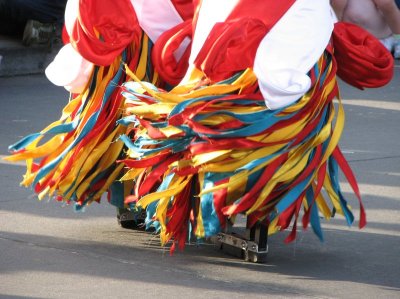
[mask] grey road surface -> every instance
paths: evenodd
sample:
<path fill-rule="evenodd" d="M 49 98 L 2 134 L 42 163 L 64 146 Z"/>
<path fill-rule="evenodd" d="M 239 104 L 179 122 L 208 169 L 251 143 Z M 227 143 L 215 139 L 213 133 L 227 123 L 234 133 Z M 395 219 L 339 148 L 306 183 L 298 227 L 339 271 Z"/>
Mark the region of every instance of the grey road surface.
<path fill-rule="evenodd" d="M 82 213 L 75 213 L 70 206 L 48 200 L 38 201 L 32 190 L 18 187 L 25 167 L 0 161 L 0 298 L 379 298 L 400 298 L 400 66 L 396 65 L 394 78 L 390 85 L 377 90 L 360 91 L 341 84 L 346 113 L 346 127 L 340 144 L 357 176 L 367 211 L 368 226 L 360 231 L 356 224 L 349 228 L 341 217 L 323 223 L 326 239 L 322 244 L 310 230 L 299 231 L 297 239 L 293 244 L 284 244 L 285 232 L 272 236 L 269 241 L 268 264 L 251 264 L 225 254 L 212 245 L 188 245 L 185 250 L 170 256 L 167 249 L 160 248 L 157 236 L 139 231 L 125 230 L 117 225 L 114 209 L 106 203 L 92 205 Z M 28 133 L 36 132 L 58 117 L 67 100 L 67 94 L 63 89 L 52 86 L 42 75 L 0 78 L 0 155 L 7 155 L 7 146 Z M 344 189 L 358 217 L 358 203 L 345 182 Z"/>

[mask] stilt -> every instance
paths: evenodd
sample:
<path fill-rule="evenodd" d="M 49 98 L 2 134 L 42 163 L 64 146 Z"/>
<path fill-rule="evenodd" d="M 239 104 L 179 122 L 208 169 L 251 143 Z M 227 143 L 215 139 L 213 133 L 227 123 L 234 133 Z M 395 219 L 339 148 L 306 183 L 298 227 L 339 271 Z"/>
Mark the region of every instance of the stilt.
<path fill-rule="evenodd" d="M 228 254 L 239 257 L 249 262 L 260 263 L 265 263 L 267 259 L 268 247 L 268 226 L 264 223 L 258 222 L 249 229 L 248 220 L 247 218 L 246 231 L 245 236 L 238 234 L 233 231 L 232 224 L 228 221 L 225 231 L 218 234 L 216 239 L 216 243 L 220 248 L 222 250 Z"/>
<path fill-rule="evenodd" d="M 144 228 L 145 217 L 146 219 L 146 214 L 145 210 L 135 211 L 125 208 L 117 208 L 117 219 L 118 223 L 122 228 L 129 229 L 137 229 L 142 227 L 143 226 Z"/>

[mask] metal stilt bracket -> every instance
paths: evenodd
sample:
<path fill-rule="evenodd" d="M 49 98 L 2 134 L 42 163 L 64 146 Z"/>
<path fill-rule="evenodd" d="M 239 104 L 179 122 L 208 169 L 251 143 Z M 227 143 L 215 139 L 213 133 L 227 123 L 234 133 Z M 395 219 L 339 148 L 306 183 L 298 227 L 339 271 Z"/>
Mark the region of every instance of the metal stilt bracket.
<path fill-rule="evenodd" d="M 246 236 L 243 236 L 232 231 L 232 224 L 227 224 L 227 227 L 225 231 L 218 234 L 216 240 L 216 244 L 220 246 L 220 249 L 229 254 L 243 258 L 246 261 L 258 263 L 265 263 L 267 259 L 268 247 L 267 240 L 268 242 L 268 229 L 267 225 L 261 223 L 257 223 L 250 228 L 246 228 Z"/>
<path fill-rule="evenodd" d="M 135 229 L 140 227 L 144 222 L 146 217 L 146 213 L 144 209 L 139 212 L 132 211 L 128 209 L 124 208 L 117 208 L 117 219 L 118 223 L 122 228 L 131 229 Z"/>

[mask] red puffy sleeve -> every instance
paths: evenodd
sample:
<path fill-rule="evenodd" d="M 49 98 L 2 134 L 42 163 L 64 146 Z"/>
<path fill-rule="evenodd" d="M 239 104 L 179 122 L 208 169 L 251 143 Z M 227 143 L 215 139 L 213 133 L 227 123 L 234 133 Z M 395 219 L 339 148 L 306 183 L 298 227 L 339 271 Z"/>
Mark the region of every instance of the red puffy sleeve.
<path fill-rule="evenodd" d="M 110 65 L 115 58 L 125 49 L 128 44 L 135 41 L 138 45 L 141 31 L 136 14 L 129 0 L 120 0 L 116 1 L 102 0 L 80 0 L 79 7 L 79 16 L 76 22 L 70 37 L 70 41 L 83 57 L 97 65 Z"/>
<path fill-rule="evenodd" d="M 342 80 L 351 85 L 360 89 L 380 87 L 390 82 L 393 76 L 394 68 L 394 60 L 391 54 L 383 45 L 380 41 L 371 34 L 359 26 L 352 24 L 343 22 L 335 23 L 333 34 L 334 54 L 338 67 L 337 74 Z"/>

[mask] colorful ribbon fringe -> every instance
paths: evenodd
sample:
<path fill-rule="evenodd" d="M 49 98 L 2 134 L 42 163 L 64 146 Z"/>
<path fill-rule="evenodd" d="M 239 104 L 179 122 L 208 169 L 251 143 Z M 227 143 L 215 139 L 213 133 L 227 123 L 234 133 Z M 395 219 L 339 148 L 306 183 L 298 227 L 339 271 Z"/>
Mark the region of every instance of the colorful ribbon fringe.
<path fill-rule="evenodd" d="M 148 222 L 159 226 L 163 245 L 171 240 L 183 247 L 188 236 L 192 231 L 197 238 L 209 237 L 219 232 L 226 224 L 227 217 L 233 219 L 236 214 L 245 213 L 253 223 L 264 220 L 269 226 L 269 233 L 288 228 L 293 222 L 293 229 L 286 239 L 287 242 L 294 240 L 301 208 L 305 209 L 302 219 L 304 229 L 310 223 L 314 231 L 322 241 L 323 236 L 320 224 L 319 212 L 328 219 L 335 213 L 342 214 L 350 225 L 355 219 L 340 189 L 338 178 L 339 168 L 343 171 L 360 201 L 360 228 L 366 224 L 365 214 L 355 179 L 338 146 L 338 142 L 344 126 L 344 111 L 339 99 L 337 111 L 332 101 L 338 94 L 336 78 L 336 62 L 327 50 L 309 74 L 314 83 L 310 91 L 294 104 L 279 110 L 268 110 L 257 90 L 256 78 L 250 69 L 216 84 L 208 84 L 200 70 L 194 72 L 190 82 L 166 92 L 144 83 L 127 68 L 127 72 L 136 82 L 125 82 L 123 94 L 126 98 L 127 117 L 121 120 L 136 132 L 132 137 L 124 135 L 120 138 L 128 148 L 129 158 L 121 160 L 129 169 L 121 180 L 135 181 L 134 193 L 126 198 L 126 202 L 148 209 Z M 322 187 L 326 190 L 327 196 L 323 196 Z"/>
<path fill-rule="evenodd" d="M 319 239 L 323 239 L 319 214 L 328 219 L 335 213 L 342 214 L 350 225 L 355 218 L 340 189 L 339 182 L 339 168 L 343 171 L 360 202 L 360 227 L 365 226 L 366 220 L 356 181 L 338 146 L 338 142 L 344 126 L 344 112 L 340 99 L 336 109 L 332 100 L 339 95 L 336 79 L 336 63 L 329 48 L 310 72 L 313 84 L 309 92 L 295 103 L 280 110 L 268 110 L 258 90 L 257 79 L 250 68 L 226 80 L 211 84 L 200 70 L 194 70 L 188 84 L 175 86 L 169 93 L 157 87 L 161 85 L 149 59 L 151 44 L 143 33 L 140 50 L 129 47 L 108 67 L 96 67 L 91 80 L 84 92 L 72 99 L 64 109 L 61 118 L 40 132 L 29 136 L 9 148 L 14 153 L 7 159 L 13 161 L 26 160 L 27 168 L 22 185 L 33 185 L 40 198 L 49 195 L 61 200 L 75 202 L 78 209 L 94 201 L 99 202 L 103 193 L 107 191 L 112 195 L 111 202 L 119 207 L 125 203 L 133 208 L 147 208 L 147 226 L 159 227 L 162 244 L 172 241 L 182 248 L 190 234 L 200 239 L 212 236 L 222 230 L 228 220 L 233 221 L 237 214 L 245 212 L 251 223 L 264 222 L 269 226 L 269 233 L 287 229 L 291 223 L 293 227 L 285 241 L 290 242 L 296 238 L 297 223 L 303 209 L 302 224 L 305 229 L 310 224 Z M 129 82 L 125 71 L 134 80 Z M 123 62 L 129 62 L 124 71 Z"/>
<path fill-rule="evenodd" d="M 124 72 L 123 63 L 129 62 L 129 67 L 133 69 L 141 80 L 153 80 L 153 84 L 157 82 L 157 74 L 152 72 L 152 67 L 149 61 L 151 43 L 146 35 L 142 34 L 140 49 L 136 49 L 134 42 L 108 67 L 96 67 L 86 89 L 70 101 L 64 109 L 60 120 L 53 123 L 40 132 L 26 137 L 9 148 L 13 154 L 6 159 L 10 161 L 26 160 L 27 170 L 21 185 L 26 186 L 32 185 L 41 200 L 47 195 L 56 197 L 58 200 L 75 201 L 77 210 L 93 201 L 99 202 L 102 195 L 109 189 L 110 185 L 122 175 L 123 166 L 115 161 L 124 157 L 123 142 L 117 139 L 121 134 L 126 133 L 126 127 L 116 123 L 124 114 L 124 100 L 120 93 L 120 85 L 128 80 Z M 40 144 L 43 139 L 47 140 Z M 124 202 L 122 197 L 119 201 Z"/>

